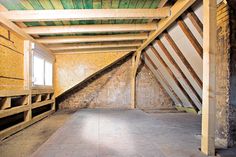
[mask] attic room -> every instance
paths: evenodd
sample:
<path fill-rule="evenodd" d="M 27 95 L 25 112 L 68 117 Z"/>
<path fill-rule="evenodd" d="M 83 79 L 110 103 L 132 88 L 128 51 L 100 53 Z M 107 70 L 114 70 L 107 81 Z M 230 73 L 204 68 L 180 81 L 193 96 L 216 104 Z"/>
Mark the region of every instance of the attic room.
<path fill-rule="evenodd" d="M 226 157 L 236 157 L 236 151 L 236 0 L 230 0 L 0 0 L 0 157 L 134 157 L 205 157 L 209 156 Z"/>

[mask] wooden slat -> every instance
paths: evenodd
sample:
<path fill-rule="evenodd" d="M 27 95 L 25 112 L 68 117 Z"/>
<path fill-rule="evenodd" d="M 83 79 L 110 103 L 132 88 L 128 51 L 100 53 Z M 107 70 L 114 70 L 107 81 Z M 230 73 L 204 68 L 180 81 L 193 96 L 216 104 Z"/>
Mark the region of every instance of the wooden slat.
<path fill-rule="evenodd" d="M 202 59 L 203 55 L 203 49 L 201 45 L 200 45 L 195 37 L 192 33 L 191 31 L 182 19 L 179 19 L 177 22 L 180 27 L 193 46 L 197 52 L 201 57 Z"/>
<path fill-rule="evenodd" d="M 148 38 L 148 37 L 147 33 L 142 33 L 138 34 L 126 34 L 108 35 L 97 35 L 85 36 L 71 36 L 53 37 L 46 37 L 38 39 L 37 38 L 37 42 L 45 44 L 49 44 L 66 43 L 70 43 L 87 42 L 96 42 L 113 41 L 122 41 L 139 40 L 143 40 Z"/>
<path fill-rule="evenodd" d="M 33 118 L 32 120 L 23 122 L 13 126 L 4 130 L 0 132 L 0 140 L 1 140 L 21 130 L 34 123 L 50 115 L 54 112 L 56 111 L 53 110 L 49 110 L 51 111 L 48 111 Z"/>
<path fill-rule="evenodd" d="M 204 51 L 203 64 L 203 95 L 202 118 L 202 126 L 201 151 L 208 156 L 215 156 L 215 137 L 216 115 L 216 66 L 217 44 L 217 33 L 216 10 L 216 0 L 203 0 L 203 14 L 204 12 L 203 21 L 204 26 L 203 35 L 203 47 Z"/>
<path fill-rule="evenodd" d="M 131 109 L 137 108 L 136 107 L 136 77 L 133 75 L 135 62 L 135 56 L 133 53 L 132 60 L 131 75 L 131 88 L 130 86 L 131 90 Z"/>
<path fill-rule="evenodd" d="M 43 21 L 58 21 L 89 20 L 101 20 L 122 19 L 159 19 L 167 17 L 170 15 L 170 8 L 168 7 L 162 7 L 164 8 L 152 9 L 76 9 L 70 10 L 72 9 L 58 10 L 20 10 L 6 11 L 2 11 L 0 14 L 1 15 L 10 20 L 16 22 L 22 22 Z"/>
<path fill-rule="evenodd" d="M 202 87 L 202 82 L 201 80 L 196 73 L 193 68 L 187 60 L 181 51 L 176 44 L 172 38 L 168 33 L 169 32 L 165 32 L 164 35 L 165 38 L 168 42 L 175 52 L 180 58 L 181 60 L 185 65 L 188 69 L 192 76 L 195 80 L 199 86 L 201 89 Z"/>
<path fill-rule="evenodd" d="M 50 45 L 47 47 L 53 51 L 56 50 L 67 50 L 80 49 L 84 49 L 101 48 L 113 48 L 118 47 L 116 48 L 121 47 L 136 47 L 141 45 L 142 43 L 141 41 L 137 41 L 133 42 L 129 41 L 131 42 L 115 42 L 105 43 L 107 42 L 99 43 L 95 43 L 81 44 L 77 43 L 79 44 L 62 44 Z"/>
<path fill-rule="evenodd" d="M 170 65 L 168 65 L 176 77 L 178 77 L 178 75 L 176 74 L 180 74 L 178 79 L 181 84 L 188 94 L 193 101 L 195 103 L 199 110 L 201 110 L 201 104 L 202 100 L 201 98 L 196 91 L 190 82 L 185 75 L 182 70 L 168 51 L 162 42 L 158 39 L 155 42 L 160 48 L 168 60 L 173 66 L 174 68 L 170 67 Z M 174 69 L 175 68 L 178 72 L 178 73 L 174 73 Z M 168 64 L 167 61 L 166 64 Z M 159 53 L 161 53 L 160 51 Z M 164 58 L 163 59 L 164 61 Z M 181 81 L 182 80 L 184 81 Z"/>
<path fill-rule="evenodd" d="M 12 115 L 26 111 L 30 109 L 29 105 L 24 105 L 22 106 L 16 107 L 9 109 L 4 110 L 0 110 L 0 118 L 6 117 Z"/>
<path fill-rule="evenodd" d="M 124 47 L 120 48 L 110 48 L 96 49 L 92 49 L 76 50 L 66 50 L 54 51 L 54 54 L 73 54 L 82 53 L 80 54 L 87 53 L 97 53 L 102 52 L 100 53 L 111 52 L 128 52 L 135 51 L 138 49 L 135 47 Z"/>
<path fill-rule="evenodd" d="M 32 95 L 37 94 L 41 94 L 52 93 L 55 91 L 52 89 L 35 89 L 31 91 Z"/>
<path fill-rule="evenodd" d="M 199 110 L 188 94 L 184 88 L 174 74 L 169 67 L 162 58 L 159 54 L 156 49 L 151 46 L 149 46 L 149 48 L 154 54 L 158 60 L 168 72 L 181 91 L 192 106 L 196 111 L 197 113 Z"/>
<path fill-rule="evenodd" d="M 203 25 L 199 18 L 197 16 L 193 11 L 192 9 L 189 9 L 187 13 L 188 18 L 189 18 L 193 25 L 199 33 L 201 36 L 202 38 L 203 36 Z"/>
<path fill-rule="evenodd" d="M 32 103 L 32 109 L 36 108 L 50 104 L 54 103 L 55 100 L 53 98 L 52 100 L 48 100 L 40 102 Z"/>
<path fill-rule="evenodd" d="M 6 97 L 1 99 L 0 100 L 0 110 L 3 110 L 11 107 L 11 98 L 10 97 Z"/>
<path fill-rule="evenodd" d="M 131 32 L 148 31 L 152 31 L 156 29 L 157 27 L 158 26 L 154 23 L 149 23 L 151 24 L 105 24 L 85 25 L 81 25 L 61 26 L 38 26 L 32 27 L 22 28 L 23 31 L 29 34 L 47 35 L 48 34 L 58 34 L 77 33 L 99 33 L 106 32 L 104 33 L 111 32 Z"/>
<path fill-rule="evenodd" d="M 28 90 L 14 90 L 16 91 L 12 90 L 0 90 L 0 97 L 4 97 L 19 96 L 27 95 L 31 92 Z"/>

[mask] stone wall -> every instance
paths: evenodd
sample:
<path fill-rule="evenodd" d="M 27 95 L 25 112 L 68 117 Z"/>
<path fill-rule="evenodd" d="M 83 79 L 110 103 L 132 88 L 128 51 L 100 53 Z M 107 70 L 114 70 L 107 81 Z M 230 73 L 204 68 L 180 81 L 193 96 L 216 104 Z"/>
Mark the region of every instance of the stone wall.
<path fill-rule="evenodd" d="M 229 147 L 235 145 L 236 137 L 236 54 L 235 48 L 236 36 L 236 21 L 235 10 L 230 7 L 227 3 L 222 2 L 218 5 L 217 12 L 217 38 L 218 42 L 217 51 L 218 49 L 216 60 L 216 113 L 216 146 L 220 148 L 224 148 Z"/>
<path fill-rule="evenodd" d="M 83 84 L 66 93 L 62 96 L 60 96 L 57 100 L 60 109 L 66 109 L 91 108 L 130 108 L 131 104 L 131 92 L 130 88 L 131 72 L 131 60 L 130 56 L 112 66 L 106 70 L 87 81 Z M 160 85 L 156 81 L 154 76 L 150 72 L 146 67 L 142 67 L 139 72 L 137 79 L 137 100 L 138 108 L 169 108 L 173 103 L 170 98 Z"/>

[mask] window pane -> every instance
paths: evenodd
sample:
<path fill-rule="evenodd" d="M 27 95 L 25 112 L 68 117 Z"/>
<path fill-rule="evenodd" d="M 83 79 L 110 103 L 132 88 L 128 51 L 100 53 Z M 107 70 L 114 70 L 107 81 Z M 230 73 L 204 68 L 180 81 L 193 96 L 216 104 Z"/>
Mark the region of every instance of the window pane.
<path fill-rule="evenodd" d="M 48 62 L 45 62 L 45 85 L 47 85 L 51 86 L 52 84 L 52 64 Z"/>
<path fill-rule="evenodd" d="M 44 60 L 41 58 L 37 56 L 34 56 L 33 59 L 33 84 L 38 85 L 44 85 Z"/>

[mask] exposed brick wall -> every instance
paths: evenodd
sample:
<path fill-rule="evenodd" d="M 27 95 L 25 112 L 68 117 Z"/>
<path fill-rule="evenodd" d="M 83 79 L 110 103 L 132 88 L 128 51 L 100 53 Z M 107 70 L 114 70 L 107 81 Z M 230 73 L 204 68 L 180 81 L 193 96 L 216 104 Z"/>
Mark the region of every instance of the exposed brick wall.
<path fill-rule="evenodd" d="M 217 12 L 217 35 L 218 45 L 217 47 L 218 51 L 216 59 L 216 107 L 217 111 L 216 116 L 217 120 L 216 121 L 216 147 L 228 147 L 232 146 L 236 144 L 236 51 L 235 47 L 236 43 L 236 20 L 235 11 L 228 5 L 223 2 L 218 5 Z"/>
<path fill-rule="evenodd" d="M 229 79 L 229 56 L 230 50 L 229 35 L 230 31 L 229 26 L 229 19 L 228 8 L 227 4 L 223 3 L 220 3 L 217 9 L 217 44 L 218 42 L 217 50 L 218 50 L 216 58 L 216 104 L 216 112 L 217 110 L 216 119 L 217 117 L 216 124 L 216 146 L 219 147 L 227 147 L 228 145 L 228 133 L 229 127 L 228 116 L 229 106 L 228 108 L 229 101 L 228 103 Z"/>
<path fill-rule="evenodd" d="M 127 56 L 127 58 L 118 63 L 86 82 L 86 83 L 75 88 L 57 99 L 60 109 L 75 109 L 88 107 L 89 108 L 130 108 L 131 104 L 130 82 L 131 78 L 131 58 Z M 147 68 L 141 68 L 141 69 L 137 78 L 137 103 L 139 108 L 151 108 L 149 107 L 158 108 L 169 108 L 173 103 L 167 94 L 162 88 L 156 81 L 154 76 L 150 72 Z M 140 91 L 140 89 L 145 89 L 146 95 L 143 95 L 143 91 Z M 153 94 L 147 94 L 151 92 Z M 165 102 L 162 100 L 168 100 Z M 142 104 L 141 101 L 142 98 Z"/>
<path fill-rule="evenodd" d="M 140 70 L 138 73 L 136 80 L 136 91 L 137 89 L 136 98 L 137 108 L 144 109 L 160 109 L 173 108 L 173 102 L 169 96 L 166 92 L 157 81 L 154 75 L 149 69 L 148 67 L 141 64 L 140 66 Z"/>
<path fill-rule="evenodd" d="M 230 123 L 229 132 L 229 146 L 231 146 L 236 145 L 236 8 L 235 4 L 236 4 L 235 0 L 231 0 L 233 5 L 228 5 L 230 6 L 229 17 L 230 35 L 230 79 L 229 102 L 229 125 Z"/>

